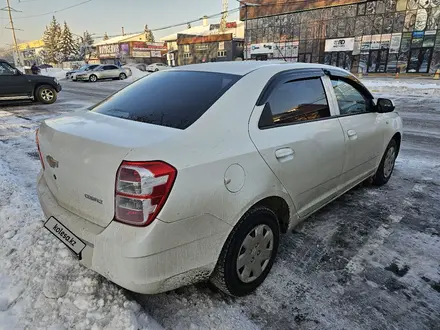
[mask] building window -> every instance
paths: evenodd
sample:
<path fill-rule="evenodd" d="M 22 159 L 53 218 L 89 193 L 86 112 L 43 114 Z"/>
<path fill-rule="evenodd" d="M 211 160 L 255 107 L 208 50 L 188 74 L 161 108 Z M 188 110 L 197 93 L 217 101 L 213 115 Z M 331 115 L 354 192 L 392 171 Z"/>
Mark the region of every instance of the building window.
<path fill-rule="evenodd" d="M 184 51 L 185 53 L 189 53 L 190 52 L 189 45 L 184 45 Z"/>
<path fill-rule="evenodd" d="M 190 58 L 191 57 L 191 53 L 184 53 L 183 56 L 185 58 Z"/>
<path fill-rule="evenodd" d="M 226 57 L 226 51 L 222 50 L 224 51 L 218 51 L 218 52 L 217 56 L 220 57 Z"/>

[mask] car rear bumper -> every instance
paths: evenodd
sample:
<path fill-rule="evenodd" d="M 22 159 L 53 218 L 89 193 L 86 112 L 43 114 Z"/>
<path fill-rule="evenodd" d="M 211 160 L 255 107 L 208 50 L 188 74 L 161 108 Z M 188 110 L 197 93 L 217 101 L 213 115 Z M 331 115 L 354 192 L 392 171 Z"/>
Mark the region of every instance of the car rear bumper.
<path fill-rule="evenodd" d="M 207 279 L 214 268 L 224 243 L 232 229 L 230 225 L 211 215 L 205 215 L 168 223 L 156 219 L 152 224 L 146 227 L 135 227 L 126 225 L 113 221 L 105 228 L 96 225 L 70 212 L 59 205 L 48 187 L 44 178 L 40 172 L 37 187 L 39 200 L 46 218 L 54 217 L 87 245 L 81 253 L 81 264 L 97 272 L 117 284 L 131 291 L 148 294 L 153 294 L 167 291 L 199 281 Z"/>

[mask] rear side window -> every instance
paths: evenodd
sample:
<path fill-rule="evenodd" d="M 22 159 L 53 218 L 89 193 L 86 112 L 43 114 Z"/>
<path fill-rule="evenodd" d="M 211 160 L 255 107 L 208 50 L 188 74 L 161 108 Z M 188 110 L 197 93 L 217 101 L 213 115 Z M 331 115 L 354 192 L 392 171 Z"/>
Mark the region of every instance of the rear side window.
<path fill-rule="evenodd" d="M 91 111 L 115 117 L 180 129 L 185 129 L 195 122 L 234 84 L 239 80 L 242 76 L 220 73 L 188 71 L 162 71 L 141 79 L 93 107 Z"/>
<path fill-rule="evenodd" d="M 259 124 L 260 128 L 292 124 L 325 118 L 331 116 L 324 88 L 320 78 L 313 78 L 311 79 L 299 80 L 287 82 L 277 87 L 270 96 L 263 112 L 262 119 Z"/>

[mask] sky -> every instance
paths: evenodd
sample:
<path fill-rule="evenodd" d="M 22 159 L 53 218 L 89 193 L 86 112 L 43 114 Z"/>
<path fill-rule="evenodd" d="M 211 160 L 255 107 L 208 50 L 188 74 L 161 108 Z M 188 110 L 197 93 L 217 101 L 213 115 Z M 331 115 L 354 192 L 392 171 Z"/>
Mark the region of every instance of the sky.
<path fill-rule="evenodd" d="M 222 12 L 222 0 L 216 0 L 98 0 L 92 0 L 79 6 L 52 14 L 43 15 L 38 17 L 24 18 L 30 16 L 53 12 L 85 1 L 87 0 L 10 0 L 11 7 L 22 12 L 13 12 L 14 25 L 16 29 L 21 29 L 25 31 L 15 31 L 18 41 L 29 41 L 41 38 L 45 29 L 54 15 L 60 23 L 66 21 L 73 33 L 80 35 L 86 30 L 97 36 L 102 36 L 106 31 L 109 36 L 120 35 L 123 26 L 126 34 L 142 31 L 146 23 L 150 29 L 159 28 L 170 25 L 196 19 L 206 15 L 216 14 Z M 6 47 L 12 45 L 12 31 L 2 27 L 9 27 L 8 13 L 3 10 L 0 14 L 0 47 Z M 187 27 L 182 26 L 177 28 L 154 32 L 156 39 L 176 32 Z M 229 0 L 229 9 L 238 8 L 239 4 L 236 0 Z M 228 20 L 236 20 L 239 15 L 235 12 L 229 16 Z M 220 17 L 210 20 L 211 23 L 219 23 Z M 0 2 L 6 6 L 6 0 L 0 0 Z"/>

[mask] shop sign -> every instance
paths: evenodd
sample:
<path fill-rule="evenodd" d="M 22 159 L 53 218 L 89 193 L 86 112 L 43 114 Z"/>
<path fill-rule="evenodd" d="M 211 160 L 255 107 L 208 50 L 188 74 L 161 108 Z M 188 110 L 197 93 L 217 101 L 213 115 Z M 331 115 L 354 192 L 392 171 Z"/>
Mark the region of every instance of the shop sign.
<path fill-rule="evenodd" d="M 370 49 L 371 43 L 371 35 L 366 35 L 362 37 L 361 48 L 361 54 L 368 54 Z"/>
<path fill-rule="evenodd" d="M 165 43 L 159 42 L 147 42 L 145 43 L 146 49 L 150 50 L 154 50 L 161 51 L 159 50 L 165 51 L 167 50 L 166 45 Z"/>
<path fill-rule="evenodd" d="M 263 43 L 259 44 L 252 44 L 251 47 L 250 51 L 251 55 L 264 54 L 273 54 L 274 52 L 274 44 L 272 43 Z"/>
<path fill-rule="evenodd" d="M 274 58 L 285 58 L 298 57 L 298 53 L 299 43 L 298 41 L 295 41 L 291 42 L 285 42 L 275 43 L 274 45 L 275 49 L 273 55 Z"/>
<path fill-rule="evenodd" d="M 383 49 L 389 49 L 390 46 L 391 34 L 383 34 L 381 38 L 380 48 Z"/>
<path fill-rule="evenodd" d="M 150 58 L 151 56 L 151 55 L 150 51 L 140 50 L 133 50 L 132 53 L 132 57 L 141 58 Z"/>
<path fill-rule="evenodd" d="M 148 49 L 145 42 L 141 42 L 135 41 L 137 42 L 132 42 L 132 47 L 133 51 L 144 51 L 148 50 Z"/>
<path fill-rule="evenodd" d="M 381 35 L 373 35 L 371 38 L 371 44 L 370 48 L 371 50 L 375 50 L 380 49 L 381 37 Z"/>
<path fill-rule="evenodd" d="M 129 44 L 125 43 L 126 44 L 120 44 L 120 53 L 126 55 L 130 54 L 129 53 Z"/>
<path fill-rule="evenodd" d="M 351 51 L 354 49 L 354 38 L 342 38 L 340 39 L 329 39 L 325 41 L 325 52 L 349 51 Z"/>
<path fill-rule="evenodd" d="M 205 51 L 209 49 L 209 44 L 196 44 L 195 47 L 195 51 Z"/>
<path fill-rule="evenodd" d="M 402 37 L 402 34 L 400 33 L 395 33 L 397 34 L 392 34 L 390 44 L 390 49 L 389 53 L 399 53 L 400 46 Z"/>
<path fill-rule="evenodd" d="M 151 57 L 161 57 L 162 55 L 161 56 L 161 51 L 151 51 Z"/>
<path fill-rule="evenodd" d="M 102 45 L 98 46 L 99 56 L 100 57 L 102 58 L 107 57 L 115 57 L 119 52 L 119 45 L 117 44 L 110 44 L 108 45 Z"/>

